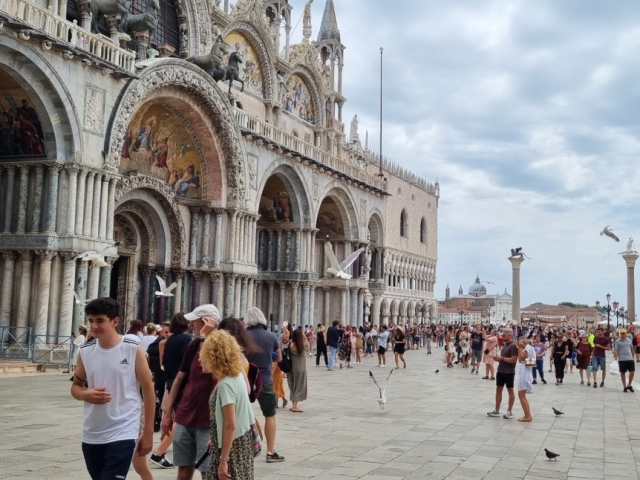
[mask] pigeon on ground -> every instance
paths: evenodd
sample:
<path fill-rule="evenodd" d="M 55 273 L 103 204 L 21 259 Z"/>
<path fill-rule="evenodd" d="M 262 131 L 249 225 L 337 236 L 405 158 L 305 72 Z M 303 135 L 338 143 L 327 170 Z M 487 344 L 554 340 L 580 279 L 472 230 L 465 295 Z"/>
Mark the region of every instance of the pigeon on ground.
<path fill-rule="evenodd" d="M 91 267 L 105 267 L 108 265 L 105 261 L 104 258 L 111 249 L 116 247 L 120 245 L 120 242 L 116 242 L 104 248 L 100 252 L 92 251 L 87 251 L 81 254 L 74 258 L 74 260 L 80 259 L 83 261 L 87 261 L 91 262 Z"/>
<path fill-rule="evenodd" d="M 377 400 L 379 404 L 381 410 L 385 410 L 386 399 L 386 395 L 385 391 L 388 384 L 389 379 L 393 372 L 393 369 L 391 369 L 389 374 L 387 377 L 383 388 L 380 387 L 371 371 L 369 371 L 370 378 L 371 378 L 378 389 L 380 395 Z"/>
<path fill-rule="evenodd" d="M 554 459 L 555 460 L 561 455 L 552 452 L 545 448 L 545 453 L 548 459 L 550 460 Z"/>
<path fill-rule="evenodd" d="M 560 411 L 553 407 L 552 408 L 552 409 L 555 415 L 558 417 L 564 414 L 564 413 Z"/>
<path fill-rule="evenodd" d="M 437 375 L 439 373 L 439 369 L 438 368 L 435 372 Z"/>
<path fill-rule="evenodd" d="M 608 225 L 600 232 L 600 236 L 606 235 L 607 236 L 611 238 L 617 242 L 620 242 L 619 238 L 613 233 L 613 229 L 609 229 L 609 225 Z"/>
<path fill-rule="evenodd" d="M 177 287 L 177 283 L 176 282 L 172 283 L 167 289 L 166 283 L 160 276 L 156 276 L 156 280 L 157 279 L 159 284 L 160 290 L 155 292 L 155 296 L 158 297 L 173 297 L 174 295 L 170 292 Z"/>
<path fill-rule="evenodd" d="M 347 280 L 351 279 L 352 275 L 345 272 L 355 261 L 364 250 L 364 248 L 361 248 L 355 251 L 348 256 L 339 264 L 333 250 L 331 243 L 327 240 L 324 247 L 325 253 L 331 266 L 327 270 L 327 272 L 332 274 L 337 277 Z"/>
<path fill-rule="evenodd" d="M 82 299 L 72 287 L 71 283 L 68 283 L 68 287 L 71 292 L 73 293 L 76 305 L 80 305 L 85 306 L 87 303 L 87 301 Z"/>

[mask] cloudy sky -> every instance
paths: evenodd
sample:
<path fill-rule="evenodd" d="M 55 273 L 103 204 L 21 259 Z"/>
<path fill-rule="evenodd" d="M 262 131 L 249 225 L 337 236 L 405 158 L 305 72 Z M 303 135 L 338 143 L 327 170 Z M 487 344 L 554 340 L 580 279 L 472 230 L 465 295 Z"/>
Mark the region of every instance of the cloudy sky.
<path fill-rule="evenodd" d="M 626 307 L 625 263 L 617 253 L 625 249 L 627 237 L 635 234 L 640 242 L 640 140 L 640 5 L 637 1 L 553 0 L 335 0 L 342 41 L 346 45 L 344 91 L 348 99 L 344 116 L 347 125 L 355 112 L 359 115 L 361 136 L 368 128 L 372 145 L 377 145 L 378 118 L 379 46 L 385 47 L 384 154 L 441 186 L 437 296 L 441 297 L 448 282 L 455 292 L 461 282 L 466 290 L 477 274 L 497 284 L 488 290 L 511 289 L 511 270 L 507 259 L 510 247 L 522 246 L 531 258 L 522 267 L 522 303 L 570 301 L 593 304 L 609 293 Z M 314 38 L 322 17 L 325 0 L 316 0 L 313 5 Z M 597 233 L 608 223 L 621 238 L 620 245 Z M 295 9 L 294 25 L 301 13 L 305 0 L 289 0 Z M 294 34 L 301 36 L 301 23 Z"/>

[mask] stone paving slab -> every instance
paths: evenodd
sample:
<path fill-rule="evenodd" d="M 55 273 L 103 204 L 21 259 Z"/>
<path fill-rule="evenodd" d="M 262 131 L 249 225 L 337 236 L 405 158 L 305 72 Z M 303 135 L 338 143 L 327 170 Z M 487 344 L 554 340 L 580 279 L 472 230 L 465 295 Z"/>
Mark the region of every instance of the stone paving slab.
<path fill-rule="evenodd" d="M 256 478 L 261 480 L 294 479 L 348 480 L 483 479 L 497 480 L 609 479 L 639 478 L 640 464 L 640 393 L 623 393 L 618 377 L 608 377 L 605 389 L 580 386 L 578 372 L 565 375 L 565 385 L 537 385 L 535 394 L 529 396 L 535 421 L 530 424 L 486 416 L 486 412 L 493 409 L 494 384 L 461 368 L 445 369 L 440 361 L 441 350 L 430 356 L 420 350 L 407 352 L 409 369 L 394 371 L 387 392 L 387 408 L 381 412 L 375 399 L 377 391 L 367 376 L 370 369 L 380 379 L 390 370 L 375 368 L 374 359 L 368 358 L 353 369 L 328 372 L 308 361 L 310 399 L 301 406 L 307 411 L 300 415 L 281 409 L 278 414 L 277 450 L 288 459 L 281 464 L 266 464 L 261 456 L 256 462 Z M 0 479 L 74 480 L 87 478 L 80 447 L 82 405 L 70 397 L 68 375 L 57 373 L 0 375 Z M 176 471 L 152 467 L 154 478 L 161 480 L 175 479 Z M 558 461 L 549 462 L 544 455 L 544 447 L 561 455 Z M 552 405 L 566 413 L 558 419 L 552 413 Z M 517 418 L 522 413 L 517 400 L 514 413 Z M 138 478 L 132 471 L 128 478 Z"/>

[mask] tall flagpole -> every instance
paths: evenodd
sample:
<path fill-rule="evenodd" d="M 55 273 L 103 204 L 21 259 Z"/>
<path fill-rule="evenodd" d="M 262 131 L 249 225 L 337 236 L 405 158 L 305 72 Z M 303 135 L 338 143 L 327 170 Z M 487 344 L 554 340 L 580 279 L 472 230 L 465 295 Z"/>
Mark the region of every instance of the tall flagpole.
<path fill-rule="evenodd" d="M 379 156 L 380 154 L 379 163 L 379 176 L 383 178 L 382 167 L 382 150 L 383 140 L 382 136 L 383 126 L 383 49 L 384 48 L 380 47 L 380 118 L 379 122 L 380 126 L 379 141 Z"/>

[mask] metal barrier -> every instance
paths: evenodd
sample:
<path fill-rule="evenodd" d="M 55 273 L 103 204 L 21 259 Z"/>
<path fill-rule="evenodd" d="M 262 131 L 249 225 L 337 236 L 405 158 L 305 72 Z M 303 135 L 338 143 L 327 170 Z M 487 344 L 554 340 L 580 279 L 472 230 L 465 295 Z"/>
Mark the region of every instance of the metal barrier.
<path fill-rule="evenodd" d="M 31 357 L 33 363 L 42 363 L 50 365 L 59 365 L 69 367 L 74 354 L 74 346 L 72 336 L 42 335 L 33 335 Z"/>
<path fill-rule="evenodd" d="M 0 326 L 0 358 L 9 359 L 23 359 L 28 360 L 32 358 L 32 329 L 29 327 L 22 327 Z"/>

